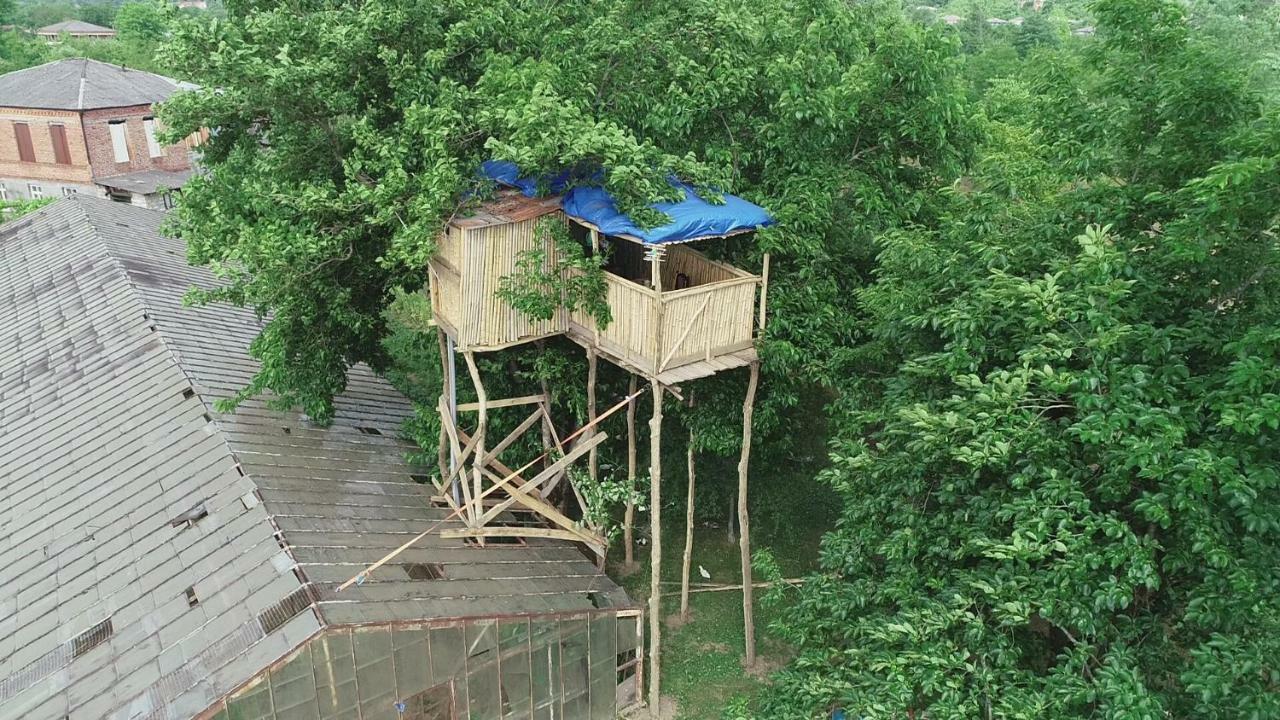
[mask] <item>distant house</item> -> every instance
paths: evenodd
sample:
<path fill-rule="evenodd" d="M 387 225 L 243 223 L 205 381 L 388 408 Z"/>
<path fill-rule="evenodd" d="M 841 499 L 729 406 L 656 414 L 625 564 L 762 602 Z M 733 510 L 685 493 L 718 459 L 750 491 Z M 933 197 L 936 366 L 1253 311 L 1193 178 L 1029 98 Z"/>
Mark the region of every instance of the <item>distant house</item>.
<path fill-rule="evenodd" d="M 63 35 L 73 38 L 82 39 L 114 39 L 118 33 L 113 29 L 78 20 L 67 20 L 43 27 L 35 31 L 36 36 L 49 41 L 59 41 Z"/>
<path fill-rule="evenodd" d="M 0 200 L 31 199 L 77 194 L 87 194 L 155 208 L 169 206 L 172 191 L 181 188 L 192 173 L 192 151 L 203 139 L 203 134 L 194 135 L 179 144 L 163 146 L 157 138 L 158 126 L 153 106 L 182 89 L 194 87 L 163 76 L 77 57 L 0 75 Z"/>
<path fill-rule="evenodd" d="M 178 8 L 185 9 L 192 9 L 207 10 L 207 4 L 206 0 L 179 0 L 176 4 Z"/>
<path fill-rule="evenodd" d="M 963 18 L 960 16 L 952 14 L 942 15 L 941 19 L 945 24 L 953 26 L 958 25 L 963 22 Z"/>
<path fill-rule="evenodd" d="M 364 365 L 353 368 L 327 428 L 253 398 L 232 414 L 219 414 L 215 403 L 242 388 L 258 368 L 247 348 L 262 326 L 252 308 L 183 306 L 185 290 L 217 284 L 211 272 L 186 265 L 184 244 L 159 232 L 165 213 L 96 199 L 61 199 L 0 228 L 0 436 L 0 523 L 5 537 L 0 549 L 0 720 L 233 720 L 576 718 L 610 720 L 637 703 L 641 615 L 626 594 L 569 541 L 531 536 L 511 545 L 442 536 L 438 530 L 463 527 L 405 454 L 417 448 L 399 438 L 401 423 L 413 413 L 410 402 Z M 422 537 L 359 583 L 339 592 L 337 586 L 421 533 Z M 498 510 L 505 522 L 527 525 L 531 519 Z"/>

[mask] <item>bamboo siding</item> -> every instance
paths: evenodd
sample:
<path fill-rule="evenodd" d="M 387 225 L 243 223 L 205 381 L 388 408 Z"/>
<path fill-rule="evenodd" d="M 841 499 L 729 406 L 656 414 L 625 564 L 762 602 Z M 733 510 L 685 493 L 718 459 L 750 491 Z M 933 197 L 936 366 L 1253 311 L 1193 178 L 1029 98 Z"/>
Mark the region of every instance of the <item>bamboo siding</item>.
<path fill-rule="evenodd" d="M 758 278 L 749 276 L 662 294 L 664 308 L 662 316 L 661 351 L 658 361 L 658 371 L 696 360 L 710 359 L 716 355 L 743 349 L 751 344 L 753 338 L 754 302 Z"/>
<path fill-rule="evenodd" d="M 692 248 L 682 245 L 676 245 L 669 248 L 662 263 L 662 281 L 664 289 L 674 289 L 678 287 L 677 280 L 681 273 L 689 279 L 689 288 L 732 279 L 754 277 L 748 273 L 726 264 L 711 260 Z"/>
<path fill-rule="evenodd" d="M 519 256 L 529 250 L 537 250 L 542 241 L 536 231 L 538 217 L 518 222 L 466 229 L 463 240 L 464 268 L 463 294 L 466 304 L 464 327 L 459 327 L 462 346 L 478 349 L 507 345 L 563 332 L 565 319 L 559 310 L 551 320 L 535 320 L 518 311 L 497 295 L 502 279 L 515 273 Z M 554 262 L 555 248 L 549 245 L 545 270 L 550 270 Z"/>
<path fill-rule="evenodd" d="M 762 279 L 735 267 L 712 260 L 686 246 L 667 247 L 661 267 L 664 292 L 658 293 L 647 284 L 606 273 L 606 297 L 613 321 L 603 328 L 583 310 L 561 311 L 545 322 L 527 317 L 497 295 L 503 279 L 513 274 L 522 253 L 538 249 L 544 241 L 535 230 L 540 218 L 549 213 L 511 199 L 504 208 L 506 215 L 483 212 L 454 224 L 439 239 L 437 255 L 430 261 L 432 306 L 438 321 L 463 349 L 475 351 L 495 350 L 542 337 L 569 332 L 574 339 L 645 373 L 654 375 L 698 361 L 708 361 L 750 348 L 754 340 L 757 289 Z M 677 277 L 687 278 L 690 286 L 676 291 Z M 549 247 L 547 270 L 554 261 L 555 247 Z"/>

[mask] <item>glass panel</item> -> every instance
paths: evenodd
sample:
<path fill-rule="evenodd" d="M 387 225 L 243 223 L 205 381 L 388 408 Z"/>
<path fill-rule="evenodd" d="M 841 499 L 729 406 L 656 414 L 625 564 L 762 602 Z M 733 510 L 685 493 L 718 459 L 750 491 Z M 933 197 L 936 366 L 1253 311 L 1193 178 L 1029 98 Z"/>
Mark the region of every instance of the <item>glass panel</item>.
<path fill-rule="evenodd" d="M 585 720 L 589 717 L 588 692 L 588 629 L 585 617 L 561 620 L 561 648 L 563 700 L 563 719 L 568 720 Z"/>
<path fill-rule="evenodd" d="M 529 720 L 531 716 L 531 673 L 529 649 L 530 626 L 528 620 L 509 620 L 499 624 L 501 680 L 504 704 L 504 717 L 516 720 Z"/>
<path fill-rule="evenodd" d="M 317 689 L 317 697 L 321 718 L 325 720 L 344 720 L 358 716 L 354 658 L 350 634 L 344 631 L 328 632 L 312 643 L 312 657 Z"/>
<path fill-rule="evenodd" d="M 461 715 L 465 715 L 468 704 L 468 689 L 465 677 L 465 668 L 466 646 L 462 626 L 431 627 L 429 636 L 432 675 L 439 683 L 450 677 L 455 678 L 454 687 L 455 706 Z"/>
<path fill-rule="evenodd" d="M 357 686 L 362 720 L 396 720 L 395 672 L 392 662 L 392 642 L 391 633 L 388 629 L 354 630 L 352 636 L 355 657 Z"/>
<path fill-rule="evenodd" d="M 433 684 L 426 628 L 393 629 L 394 661 L 396 675 L 397 695 L 402 698 L 424 691 Z"/>
<path fill-rule="evenodd" d="M 271 672 L 270 683 L 277 720 L 319 720 L 319 711 L 316 698 L 316 691 L 310 646 L 306 646 L 282 666 Z"/>
<path fill-rule="evenodd" d="M 492 651 L 488 651 L 491 661 L 473 665 L 469 659 L 468 664 L 467 679 L 469 699 L 470 720 L 498 720 L 501 716 L 501 691 L 499 683 L 499 667 L 496 661 L 496 654 Z"/>
<path fill-rule="evenodd" d="M 534 717 L 540 719 L 558 717 L 561 710 L 558 700 L 560 694 L 559 649 L 558 637 L 559 625 L 556 620 L 542 621 L 534 620 L 531 625 L 531 680 L 534 709 Z"/>
<path fill-rule="evenodd" d="M 616 697 L 617 677 L 616 620 L 614 615 L 600 614 L 593 617 L 590 621 L 589 641 L 590 649 L 590 702 L 592 717 L 613 717 Z"/>
<path fill-rule="evenodd" d="M 402 704 L 400 720 L 455 720 L 451 683 L 447 682 L 416 694 L 407 697 Z"/>
<path fill-rule="evenodd" d="M 272 716 L 272 708 L 270 690 L 266 677 L 263 676 L 254 681 L 254 684 L 245 689 L 237 696 L 229 700 L 227 706 L 228 720 L 269 720 Z"/>

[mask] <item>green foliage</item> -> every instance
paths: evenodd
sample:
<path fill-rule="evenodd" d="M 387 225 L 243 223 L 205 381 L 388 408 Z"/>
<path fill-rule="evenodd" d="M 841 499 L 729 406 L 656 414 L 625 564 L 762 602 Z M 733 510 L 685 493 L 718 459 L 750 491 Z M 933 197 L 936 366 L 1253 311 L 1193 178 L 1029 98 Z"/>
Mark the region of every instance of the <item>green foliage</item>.
<path fill-rule="evenodd" d="M 864 379 L 849 382 L 834 414 L 839 427 L 826 482 L 845 500 L 841 522 L 822 542 L 823 571 L 780 600 L 789 613 L 776 627 L 800 652 L 763 701 L 760 717 L 805 718 L 839 705 L 855 716 L 958 718 L 1228 718 L 1277 716 L 1280 678 L 1280 488 L 1275 439 L 1280 423 L 1277 308 L 1280 213 L 1280 115 L 1265 110 L 1244 69 L 1189 34 L 1179 6 L 1157 0 L 1106 0 L 1095 5 L 1100 42 L 1043 56 L 1024 81 L 994 82 L 983 104 L 991 125 L 972 177 L 939 196 L 934 221 L 880 235 L 877 281 L 858 292 L 872 344 L 883 353 Z"/>
<path fill-rule="evenodd" d="M 583 311 L 593 317 L 602 329 L 612 322 L 603 267 L 608 259 L 603 253 L 588 257 L 579 243 L 571 237 L 563 221 L 546 217 L 537 222 L 535 232 L 539 239 L 537 246 L 518 255 L 515 272 L 500 279 L 498 296 L 523 314 L 538 320 L 551 320 L 561 307 L 567 312 Z"/>
<path fill-rule="evenodd" d="M 166 0 L 152 0 L 148 2 L 140 1 L 127 2 L 120 7 L 114 19 L 114 26 L 121 41 L 128 42 L 156 44 L 167 35 L 176 15 L 176 6 Z"/>
<path fill-rule="evenodd" d="M 763 249 L 773 249 L 775 272 L 792 278 L 773 291 L 761 421 L 796 403 L 813 382 L 831 384 L 852 370 L 850 343 L 858 330 L 851 295 L 871 270 L 874 233 L 909 220 L 920 208 L 920 192 L 960 165 L 974 138 L 947 40 L 938 29 L 919 27 L 889 5 L 817 0 L 785 5 L 761 0 L 646 5 L 610 0 L 585 9 L 564 3 L 503 0 L 414 4 L 376 0 L 283 8 L 264 3 L 233 4 L 226 20 L 181 26 L 165 56 L 177 74 L 208 89 L 170 100 L 162 114 L 174 136 L 202 126 L 221 129 L 203 149 L 207 173 L 186 186 L 176 225 L 192 242 L 192 261 L 221 268 L 232 287 L 222 296 L 262 308 L 273 328 L 259 351 L 305 356 L 306 364 L 263 358 L 273 375 L 257 384 L 282 396 L 324 405 L 347 364 L 362 360 L 385 366 L 380 340 L 387 332 L 382 313 L 393 287 L 421 287 L 437 231 L 476 188 L 475 169 L 487 157 L 515 160 L 531 174 L 581 164 L 607 168 L 604 182 L 630 212 L 671 193 L 669 174 L 741 193 L 775 211 L 781 225 L 725 259 L 756 268 Z M 740 397 L 740 381 L 720 386 Z M 726 428 L 738 425 L 732 413 L 721 417 Z"/>
<path fill-rule="evenodd" d="M 45 198 L 33 200 L 13 200 L 0 202 L 0 223 L 7 222 L 18 218 L 54 202 L 55 198 Z"/>
<path fill-rule="evenodd" d="M 600 473 L 598 480 L 592 481 L 588 473 L 580 467 L 572 465 L 568 471 L 571 480 L 580 493 L 585 504 L 583 511 L 583 524 L 597 529 L 609 545 L 621 535 L 620 511 L 630 498 L 638 511 L 644 512 L 649 481 L 647 477 L 637 477 L 633 487 L 622 472 Z"/>

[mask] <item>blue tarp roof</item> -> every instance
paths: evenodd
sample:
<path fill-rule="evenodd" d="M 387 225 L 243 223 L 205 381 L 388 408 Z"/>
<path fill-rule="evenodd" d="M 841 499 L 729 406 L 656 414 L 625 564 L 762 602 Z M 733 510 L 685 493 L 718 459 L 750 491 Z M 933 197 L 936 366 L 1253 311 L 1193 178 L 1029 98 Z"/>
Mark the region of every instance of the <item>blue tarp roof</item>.
<path fill-rule="evenodd" d="M 723 204 L 712 204 L 700 197 L 692 186 L 673 180 L 673 185 L 683 191 L 684 199 L 678 202 L 660 202 L 649 205 L 670 218 L 670 222 L 654 228 L 642 229 L 617 208 L 613 198 L 604 188 L 596 186 L 581 186 L 570 189 L 562 199 L 562 208 L 568 216 L 591 224 L 607 235 L 633 237 L 647 244 L 677 243 L 738 233 L 772 225 L 775 221 L 762 207 L 733 195 L 723 194 Z M 539 180 L 521 176 L 516 164 L 502 161 L 486 161 L 480 169 L 483 175 L 499 183 L 519 189 L 526 196 L 533 197 L 537 194 Z M 562 192 L 570 179 L 569 172 L 541 181 L 545 188 L 554 193 Z"/>

